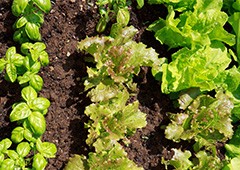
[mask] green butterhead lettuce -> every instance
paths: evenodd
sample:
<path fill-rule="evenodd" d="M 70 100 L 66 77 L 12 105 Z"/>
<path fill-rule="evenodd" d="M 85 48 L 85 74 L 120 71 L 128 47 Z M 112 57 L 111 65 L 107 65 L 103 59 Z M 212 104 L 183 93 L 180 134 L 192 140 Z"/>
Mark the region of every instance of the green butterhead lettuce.
<path fill-rule="evenodd" d="M 202 91 L 206 91 L 204 90 L 210 91 L 217 87 L 219 82 L 218 76 L 227 68 L 231 61 L 230 57 L 228 55 L 227 50 L 221 43 L 217 43 L 210 46 L 202 47 L 197 49 L 191 50 L 187 48 L 183 48 L 172 55 L 172 61 L 168 64 L 163 64 L 162 67 L 163 71 L 162 82 L 162 91 L 165 93 L 175 92 L 192 87 L 198 87 Z"/>
<path fill-rule="evenodd" d="M 223 27 L 228 19 L 228 15 L 224 12 L 221 11 L 222 5 L 223 5 L 222 0 L 211 1 L 205 0 L 197 0 L 195 6 L 194 4 L 193 9 L 180 13 L 179 17 L 176 18 L 175 10 L 174 10 L 173 6 L 169 5 L 168 8 L 169 13 L 166 19 L 167 20 L 161 19 L 155 22 L 149 26 L 148 30 L 155 32 L 155 36 L 157 40 L 158 40 L 163 44 L 167 44 L 170 48 L 183 47 L 185 46 L 193 48 L 196 46 L 201 46 L 210 45 L 212 41 L 218 41 L 226 43 L 231 46 L 235 44 L 235 36 L 227 32 Z"/>

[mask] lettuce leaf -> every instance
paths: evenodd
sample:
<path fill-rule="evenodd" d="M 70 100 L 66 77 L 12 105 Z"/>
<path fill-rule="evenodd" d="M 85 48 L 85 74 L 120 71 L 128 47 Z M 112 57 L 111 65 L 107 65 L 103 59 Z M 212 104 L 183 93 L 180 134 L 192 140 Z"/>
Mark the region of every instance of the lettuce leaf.
<path fill-rule="evenodd" d="M 227 50 L 221 43 L 215 43 L 210 46 L 202 47 L 197 49 L 191 50 L 184 48 L 178 51 L 171 56 L 173 60 L 171 63 L 162 65 L 163 72 L 162 81 L 162 91 L 165 93 L 175 92 L 192 87 L 198 87 L 202 91 L 210 91 L 219 86 L 220 86 L 223 80 L 218 77 L 227 68 L 231 61 L 228 55 Z"/>
<path fill-rule="evenodd" d="M 126 104 L 129 98 L 129 94 L 126 88 L 119 86 L 118 93 L 110 98 L 106 101 L 101 101 L 98 103 L 94 103 L 86 107 L 85 114 L 90 117 L 91 121 L 89 123 L 89 133 L 87 141 L 88 144 L 93 144 L 98 138 L 105 139 L 109 139 L 117 141 L 124 138 L 129 135 L 133 134 L 137 128 L 141 128 L 146 126 L 146 115 L 139 110 L 138 107 L 139 103 L 136 101 L 132 103 Z M 96 89 L 93 91 L 98 94 L 105 90 L 101 89 L 100 92 L 95 91 Z M 105 86 L 106 89 L 109 90 L 109 86 Z"/>
<path fill-rule="evenodd" d="M 185 111 L 186 112 L 175 114 L 171 114 L 171 122 L 166 128 L 165 132 L 166 138 L 170 139 L 178 143 L 181 139 L 184 140 L 190 140 L 192 139 L 196 141 L 194 149 L 198 152 L 204 145 L 206 150 L 209 150 L 216 154 L 216 150 L 215 146 L 216 142 L 225 142 L 232 137 L 233 133 L 230 116 L 233 105 L 228 96 L 222 92 L 218 92 L 215 98 L 208 95 L 199 95 Z"/>
<path fill-rule="evenodd" d="M 190 151 L 186 150 L 187 151 L 182 151 L 179 149 L 171 148 L 173 149 L 171 149 L 174 153 L 173 157 L 169 160 L 164 160 L 164 159 L 163 157 L 161 163 L 166 165 L 165 166 L 166 168 L 164 169 L 168 169 L 167 166 L 170 165 L 174 166 L 175 170 L 186 170 L 190 169 L 193 165 L 193 163 L 189 160 L 191 156 L 192 156 Z"/>
<path fill-rule="evenodd" d="M 229 17 L 228 21 L 231 25 L 232 26 L 236 36 L 236 50 L 238 58 L 238 63 L 240 63 L 240 12 L 235 12 L 234 14 Z"/>
<path fill-rule="evenodd" d="M 94 37 L 89 37 L 85 39 L 80 42 L 78 47 L 81 51 L 85 51 L 93 56 L 96 63 L 96 68 L 88 68 L 87 71 L 90 77 L 85 81 L 86 90 L 97 85 L 101 82 L 105 84 L 122 83 L 126 83 L 131 82 L 134 75 L 138 75 L 141 66 L 151 66 L 151 67 L 155 65 L 159 66 L 163 61 L 163 60 L 158 59 L 158 55 L 153 48 L 147 48 L 146 44 L 136 42 L 132 40 L 137 31 L 133 26 L 123 28 L 116 28 L 111 31 L 113 31 L 111 36 L 106 36 L 100 37 L 96 36 Z"/>
<path fill-rule="evenodd" d="M 182 13 L 176 18 L 174 7 L 170 5 L 168 7 L 168 15 L 166 20 L 160 19 L 149 26 L 148 30 L 155 32 L 155 36 L 157 40 L 158 40 L 163 44 L 167 44 L 170 48 L 183 47 L 195 48 L 197 46 L 201 46 L 210 45 L 212 41 L 218 41 L 223 42 L 231 46 L 235 44 L 235 36 L 227 32 L 223 27 L 228 19 L 228 15 L 224 12 L 221 11 L 222 5 L 223 5 L 222 0 L 209 1 L 205 0 L 197 0 L 195 5 L 194 5 L 192 10 L 189 10 Z"/>
<path fill-rule="evenodd" d="M 100 143 L 104 141 L 100 140 L 99 141 L 99 145 L 104 145 L 105 149 L 101 151 L 99 151 L 95 153 L 90 153 L 89 155 L 88 162 L 90 169 L 91 170 L 125 170 L 129 169 L 134 170 L 143 170 L 143 168 L 139 167 L 137 167 L 135 163 L 132 161 L 128 159 L 127 154 L 119 143 L 110 141 L 109 140 L 102 143 Z"/>
<path fill-rule="evenodd" d="M 148 3 L 151 4 L 161 4 L 172 5 L 176 11 L 182 12 L 183 11 L 192 9 L 194 4 L 196 3 L 196 0 L 148 0 Z"/>

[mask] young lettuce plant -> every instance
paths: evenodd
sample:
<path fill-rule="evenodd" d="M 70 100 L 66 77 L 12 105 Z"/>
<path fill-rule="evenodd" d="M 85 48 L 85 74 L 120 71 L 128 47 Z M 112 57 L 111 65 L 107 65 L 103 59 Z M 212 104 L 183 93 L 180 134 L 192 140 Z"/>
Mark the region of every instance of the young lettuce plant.
<path fill-rule="evenodd" d="M 18 42 L 21 43 L 25 42 L 29 42 L 29 40 L 37 41 L 41 41 L 40 26 L 43 24 L 44 20 L 44 13 L 48 13 L 50 11 L 51 7 L 51 1 L 49 0 L 13 0 L 12 7 L 12 14 L 20 18 L 15 22 L 13 28 L 17 31 L 15 31 L 13 39 Z"/>
<path fill-rule="evenodd" d="M 147 66 L 151 67 L 155 65 L 160 65 L 162 61 L 158 58 L 158 54 L 152 49 L 141 43 L 138 43 L 132 40 L 137 31 L 134 27 L 112 27 L 111 35 L 101 37 L 97 36 L 93 37 L 89 37 L 83 40 L 79 44 L 79 48 L 81 51 L 85 51 L 93 56 L 96 67 L 87 68 L 88 76 L 84 83 L 85 85 L 85 90 L 89 90 L 88 95 L 93 103 L 85 108 L 85 114 L 90 117 L 90 121 L 86 126 L 89 130 L 89 134 L 86 143 L 90 146 L 95 148 L 95 153 L 91 152 L 88 159 L 82 156 L 75 156 L 64 169 L 68 170 L 75 167 L 75 163 L 87 170 L 108 169 L 134 169 L 138 170 L 143 168 L 138 167 L 131 161 L 127 157 L 126 153 L 118 142 L 133 134 L 137 128 L 143 128 L 146 124 L 146 115 L 138 109 L 138 101 L 127 103 L 130 97 L 129 90 L 133 91 L 136 86 L 133 82 L 133 76 L 138 74 L 141 66 Z"/>
<path fill-rule="evenodd" d="M 85 51 L 93 56 L 96 63 L 96 68 L 87 68 L 87 70 L 89 77 L 85 82 L 86 90 L 97 86 L 101 82 L 104 84 L 109 85 L 117 83 L 123 83 L 131 87 L 132 85 L 132 80 L 133 76 L 139 74 L 141 66 L 160 67 L 165 60 L 158 59 L 158 54 L 151 48 L 146 48 L 146 45 L 142 43 L 138 43 L 132 40 L 137 31 L 134 27 L 130 26 L 130 27 L 121 28 L 121 27 L 112 28 L 110 36 L 98 37 L 100 36 L 89 37 L 81 41 L 78 46 L 79 50 Z"/>
<path fill-rule="evenodd" d="M 233 128 L 230 117 L 231 116 L 231 112 L 234 106 L 230 99 L 227 95 L 220 91 L 217 93 L 215 98 L 208 95 L 201 94 L 198 89 L 198 95 L 191 95 L 190 93 L 196 93 L 191 91 L 188 95 L 184 94 L 180 97 L 181 99 L 180 107 L 185 108 L 183 113 L 170 114 L 171 123 L 166 127 L 165 132 L 166 138 L 172 140 L 176 142 L 180 142 L 182 140 L 193 140 L 196 142 L 193 146 L 193 150 L 197 157 L 190 159 L 192 155 L 190 151 L 187 150 L 183 152 L 183 151 L 176 149 L 171 150 L 175 153 L 171 159 L 167 160 L 163 158 L 162 163 L 166 165 L 171 165 L 178 169 L 203 169 L 207 168 L 214 169 L 221 169 L 226 164 L 227 160 L 220 160 L 217 155 L 216 142 L 225 142 L 232 137 L 233 133 Z M 189 99 L 184 100 L 186 97 Z"/>

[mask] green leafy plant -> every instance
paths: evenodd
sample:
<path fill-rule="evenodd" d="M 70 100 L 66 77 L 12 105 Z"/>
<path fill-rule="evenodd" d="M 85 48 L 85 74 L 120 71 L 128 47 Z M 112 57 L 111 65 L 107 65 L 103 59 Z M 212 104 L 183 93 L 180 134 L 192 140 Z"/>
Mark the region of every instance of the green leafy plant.
<path fill-rule="evenodd" d="M 216 155 L 216 150 L 215 146 L 216 142 L 225 142 L 232 137 L 233 133 L 230 116 L 231 115 L 231 111 L 234 107 L 228 96 L 221 92 L 216 93 L 216 98 L 211 97 L 207 95 L 200 95 L 194 99 L 185 111 L 186 112 L 175 114 L 171 114 L 171 122 L 166 128 L 165 133 L 167 138 L 179 142 L 180 139 L 185 140 L 189 140 L 193 139 L 197 142 L 194 146 L 195 151 L 198 152 L 203 146 L 207 150 L 209 150 Z M 221 126 L 218 125 L 221 124 Z"/>
<path fill-rule="evenodd" d="M 128 102 L 130 95 L 135 96 L 134 92 L 136 89 L 136 85 L 133 81 L 134 75 L 138 75 L 141 66 L 149 66 L 147 67 L 159 66 L 163 61 L 159 59 L 157 53 L 152 49 L 141 43 L 138 43 L 132 40 L 137 31 L 134 27 L 114 27 L 113 25 L 110 36 L 105 36 L 101 37 L 97 36 L 93 37 L 89 37 L 81 41 L 78 46 L 81 51 L 85 51 L 93 56 L 92 60 L 96 66 L 87 68 L 88 76 L 84 82 L 85 90 L 89 90 L 88 95 L 93 103 L 86 107 L 85 114 L 91 118 L 87 126 L 89 133 L 86 143 L 90 146 L 95 148 L 95 152 L 90 152 L 87 159 L 83 156 L 76 156 L 70 160 L 69 164 L 64 168 L 67 170 L 73 168 L 77 164 L 85 169 L 95 170 L 96 169 L 102 170 L 103 169 L 141 169 L 128 159 L 126 153 L 118 142 L 133 134 L 139 128 L 146 126 L 146 115 L 138 109 L 139 101 Z M 131 95 L 129 91 L 133 92 Z"/>
<path fill-rule="evenodd" d="M 44 133 L 46 128 L 46 124 L 44 116 L 47 112 L 47 110 L 50 105 L 50 103 L 48 99 L 41 97 L 37 97 L 37 92 L 30 86 L 28 86 L 22 89 L 22 97 L 24 100 L 24 102 L 16 103 L 13 107 L 13 109 L 10 115 L 10 121 L 24 121 L 24 122 L 36 136 L 40 136 Z"/>
<path fill-rule="evenodd" d="M 32 167 L 31 169 L 41 170 L 45 168 L 47 164 L 47 162 L 46 158 L 53 158 L 56 152 L 56 147 L 54 144 L 46 142 L 41 142 L 41 140 L 37 138 L 36 142 L 30 142 L 32 143 L 26 142 L 22 142 L 17 145 L 16 150 L 11 150 L 10 148 L 13 142 L 9 139 L 7 138 L 0 141 L 0 168 L 3 169 L 11 170 L 20 169 L 30 169 L 30 167 L 29 163 L 32 162 Z M 28 155 L 32 149 L 39 153 L 35 154 L 33 158 L 27 158 Z"/>
<path fill-rule="evenodd" d="M 178 5 L 184 5 L 179 7 L 184 7 L 185 5 L 189 5 L 193 8 L 187 10 L 180 13 L 179 17 L 175 18 L 175 11 L 174 6 L 168 4 L 168 15 L 166 20 L 160 18 L 160 19 L 150 25 L 148 29 L 155 32 L 155 38 L 162 43 L 166 44 L 171 48 L 182 47 L 186 47 L 193 48 L 197 46 L 201 46 L 210 45 L 212 41 L 220 41 L 225 43 L 231 46 L 235 44 L 235 36 L 227 32 L 223 27 L 228 19 L 228 15 L 221 10 L 223 4 L 222 0 L 213 1 L 197 0 L 195 1 L 187 1 L 182 4 L 179 1 Z"/>
<path fill-rule="evenodd" d="M 40 26 L 43 22 L 43 13 L 50 12 L 51 4 L 50 0 L 14 0 L 12 4 L 12 12 L 15 16 L 20 17 L 13 26 L 16 31 L 14 35 L 14 40 L 19 42 L 21 45 L 21 54 L 16 53 L 16 47 L 10 47 L 7 51 L 5 57 L 0 59 L 0 70 L 1 74 L 5 69 L 5 79 L 11 82 L 18 80 L 19 84 L 23 87 L 21 94 L 23 101 L 13 104 L 11 113 L 9 117 L 11 122 L 17 122 L 17 127 L 12 130 L 11 139 L 6 138 L 0 141 L 0 169 L 14 170 L 18 169 L 27 170 L 27 169 L 42 170 L 46 167 L 48 158 L 54 158 L 57 151 L 55 144 L 48 142 L 42 142 L 41 137 L 46 129 L 46 121 L 44 116 L 47 112 L 50 105 L 50 101 L 43 97 L 38 97 L 37 92 L 41 90 L 43 85 L 43 79 L 38 74 L 38 73 L 42 66 L 46 66 L 49 62 L 45 44 L 41 42 L 31 43 L 29 42 L 30 40 L 37 41 L 41 40 L 41 35 L 39 31 Z M 16 146 L 12 145 L 13 142 Z"/>
<path fill-rule="evenodd" d="M 21 43 L 26 42 L 30 40 L 36 41 L 40 41 L 41 40 L 40 27 L 43 23 L 44 21 L 44 13 L 48 13 L 50 11 L 51 7 L 51 1 L 49 0 L 13 0 L 12 7 L 12 11 L 13 15 L 20 18 L 14 23 L 14 29 L 16 30 L 14 34 L 14 40 Z"/>
<path fill-rule="evenodd" d="M 130 19 L 130 13 L 128 9 L 129 4 L 130 6 L 131 1 L 123 0 L 99 0 L 95 3 L 98 5 L 99 9 L 100 17 L 101 17 L 96 27 L 97 33 L 98 31 L 100 33 L 104 31 L 108 22 L 113 19 L 116 19 L 117 23 L 123 27 L 127 26 Z"/>
<path fill-rule="evenodd" d="M 238 65 L 232 63 L 239 62 L 238 49 L 238 22 L 239 18 L 238 13 L 238 1 L 226 1 L 220 0 L 214 1 L 200 0 L 188 1 L 180 0 L 176 1 L 172 0 L 149 0 L 149 4 L 164 4 L 168 10 L 168 14 L 165 20 L 161 18 L 149 26 L 148 30 L 153 31 L 157 40 L 162 44 L 165 44 L 176 51 L 172 54 L 170 63 L 164 63 L 161 68 L 153 70 L 153 75 L 162 82 L 162 92 L 170 95 L 179 100 L 178 106 L 181 110 L 180 113 L 168 113 L 171 123 L 166 126 L 165 131 L 165 137 L 178 143 L 183 140 L 191 141 L 195 141 L 191 151 L 172 148 L 174 154 L 171 159 L 162 158 L 162 163 L 166 165 L 166 170 L 169 164 L 177 169 L 235 169 L 239 163 L 239 159 L 237 155 L 231 154 L 233 150 L 237 152 L 238 144 L 232 145 L 231 139 L 234 132 L 232 122 L 239 122 L 239 96 L 240 80 L 239 82 L 240 71 Z M 225 159 L 219 159 L 217 152 L 216 146 L 217 142 L 224 143 L 227 151 Z M 231 33 L 225 30 L 225 25 L 228 21 L 232 27 Z M 211 92 L 216 92 L 215 97 L 210 96 Z M 225 144 L 230 140 L 229 144 Z"/>
<path fill-rule="evenodd" d="M 43 85 L 43 80 L 38 74 L 39 70 L 41 69 L 41 65 L 46 66 L 49 62 L 48 54 L 45 50 L 46 47 L 44 43 L 39 42 L 33 43 L 35 44 L 30 43 L 26 42 L 28 43 L 23 43 L 21 46 L 21 51 L 23 55 L 16 53 L 16 48 L 14 47 L 10 47 L 7 51 L 5 57 L 5 58 L 0 59 L 0 72 L 2 72 L 5 68 L 6 72 L 6 77 L 5 75 L 6 80 L 10 80 L 12 82 L 18 81 L 20 85 L 25 85 L 25 87 L 27 83 L 35 89 L 35 90 L 40 91 Z"/>
<path fill-rule="evenodd" d="M 21 55 L 16 53 L 16 47 L 10 47 L 7 51 L 5 57 L 0 59 L 0 72 L 2 72 L 5 68 L 6 70 L 6 76 L 5 78 L 10 80 L 11 82 L 15 82 L 17 78 L 17 73 L 20 67 L 22 67 L 24 62 L 24 57 Z"/>

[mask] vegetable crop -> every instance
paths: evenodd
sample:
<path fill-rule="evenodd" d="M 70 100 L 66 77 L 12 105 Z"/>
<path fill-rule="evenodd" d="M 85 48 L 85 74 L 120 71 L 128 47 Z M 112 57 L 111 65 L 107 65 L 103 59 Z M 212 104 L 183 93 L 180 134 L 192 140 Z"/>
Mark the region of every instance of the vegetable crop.
<path fill-rule="evenodd" d="M 12 4 L 12 12 L 15 16 L 20 17 L 14 24 L 14 29 L 16 29 L 13 39 L 21 44 L 20 53 L 18 53 L 15 46 L 10 47 L 7 51 L 5 57 L 0 59 L 0 72 L 5 73 L 5 79 L 13 83 L 13 82 L 17 81 L 22 88 L 21 95 L 22 101 L 13 104 L 11 113 L 9 117 L 11 122 L 17 122 L 17 127 L 12 130 L 11 138 L 2 139 L 0 142 L 0 169 L 6 169 L 10 170 L 21 169 L 30 169 L 41 170 L 45 168 L 47 164 L 47 158 L 54 158 L 57 150 L 55 144 L 48 142 L 42 142 L 41 137 L 46 129 L 46 121 L 44 116 L 47 112 L 50 105 L 50 101 L 43 97 L 38 96 L 38 91 L 42 90 L 43 80 L 38 74 L 42 66 L 45 66 L 49 64 L 48 54 L 45 50 L 46 48 L 45 44 L 41 42 L 29 42 L 32 41 L 41 41 L 41 36 L 39 30 L 40 25 L 43 23 L 43 12 L 50 12 L 51 5 L 50 0 L 14 0 Z M 14 150 L 14 145 L 17 148 Z"/>
<path fill-rule="evenodd" d="M 128 9 L 128 7 L 131 3 L 131 1 L 125 0 L 99 0 L 95 3 L 98 5 L 99 9 L 100 19 L 96 27 L 97 32 L 99 32 L 100 33 L 104 31 L 106 27 L 108 22 L 111 20 L 116 20 L 117 23 L 115 23 L 116 26 L 116 24 L 122 27 L 123 27 L 127 26 L 130 19 L 130 13 Z"/>
<path fill-rule="evenodd" d="M 25 42 L 29 42 L 29 40 L 38 41 L 42 40 L 41 39 L 41 35 L 39 29 L 42 24 L 43 24 L 44 20 L 44 13 L 48 13 L 50 11 L 51 7 L 51 1 L 49 0 L 13 0 L 12 7 L 12 13 L 17 17 L 19 17 L 17 21 L 14 23 L 13 28 L 16 30 L 14 34 L 14 40 L 21 43 Z"/>
<path fill-rule="evenodd" d="M 91 152 L 88 159 L 82 156 L 76 156 L 72 158 L 66 167 L 66 170 L 71 169 L 77 164 L 85 169 L 99 170 L 106 169 L 143 169 L 138 167 L 131 161 L 127 157 L 126 153 L 118 142 L 121 140 L 127 141 L 126 137 L 131 135 L 139 128 L 146 126 L 146 115 L 138 109 L 139 102 L 136 100 L 130 103 L 128 101 L 131 96 L 135 96 L 136 85 L 133 81 L 133 76 L 138 75 L 141 66 L 147 66 L 152 67 L 161 64 L 161 60 L 158 59 L 158 54 L 151 48 L 146 48 L 146 45 L 131 40 L 138 30 L 131 26 L 129 27 L 117 28 L 112 27 L 110 36 L 97 37 L 99 36 L 85 38 L 79 44 L 79 49 L 85 51 L 93 56 L 93 60 L 97 67 L 90 67 L 87 69 L 88 77 L 85 81 L 85 90 L 89 90 L 88 95 L 93 103 L 85 108 L 85 114 L 89 116 L 91 120 L 86 126 L 89 130 L 89 134 L 86 143 L 95 148 L 95 152 Z"/>
<path fill-rule="evenodd" d="M 239 121 L 239 89 L 240 85 L 239 54 L 239 37 L 238 32 L 239 10 L 238 6 L 240 2 L 218 0 L 214 1 L 200 0 L 188 1 L 178 0 L 180 1 L 149 0 L 149 4 L 164 4 L 168 10 L 168 14 L 165 20 L 161 18 L 150 25 L 148 30 L 153 31 L 157 40 L 161 43 L 168 45 L 170 49 L 176 49 L 171 57 L 171 61 L 162 65 L 159 71 L 155 70 L 153 73 L 161 83 L 162 92 L 169 94 L 178 100 L 178 105 L 181 110 L 181 113 L 169 113 L 171 122 L 165 128 L 165 134 L 168 139 L 178 142 L 184 140 L 196 142 L 192 147 L 193 151 L 191 152 L 187 150 L 183 151 L 180 149 L 172 148 L 174 155 L 170 160 L 162 159 L 162 163 L 166 165 L 166 170 L 170 164 L 177 169 L 235 169 L 239 163 L 239 159 L 238 154 L 233 154 L 233 148 L 237 148 L 239 145 L 235 138 L 232 124 Z M 227 151 L 224 160 L 219 159 L 216 147 L 216 143 L 227 143 L 230 138 L 230 144 L 225 145 Z M 227 32 L 224 26 L 228 23 L 232 26 L 232 32 Z"/>

